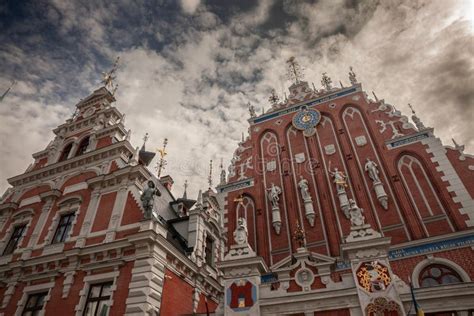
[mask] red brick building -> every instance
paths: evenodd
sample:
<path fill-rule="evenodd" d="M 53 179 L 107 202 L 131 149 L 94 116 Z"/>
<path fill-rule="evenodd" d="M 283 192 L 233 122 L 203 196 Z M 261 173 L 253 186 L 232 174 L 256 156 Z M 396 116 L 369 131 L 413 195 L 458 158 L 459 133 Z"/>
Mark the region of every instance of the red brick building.
<path fill-rule="evenodd" d="M 76 105 L 77 110 L 74 116 L 54 130 L 56 137 L 45 149 L 33 155 L 34 162 L 23 174 L 7 179 L 12 186 L 3 196 L 0 203 L 0 315 L 188 315 L 216 310 L 222 288 L 215 262 L 223 257 L 222 218 L 216 198 L 211 190 L 199 195 L 199 199 L 175 198 L 170 192 L 172 180 L 168 175 L 158 179 L 146 168 L 154 154 L 130 145 L 130 131 L 125 130 L 124 117 L 113 104 L 116 98 L 103 86 Z M 144 219 L 145 209 L 141 198 L 150 180 L 160 192 L 160 196 L 152 195 L 151 210 L 155 219 Z"/>
<path fill-rule="evenodd" d="M 474 157 L 464 153 L 462 145 L 444 146 L 431 128 L 425 127 L 413 111 L 412 122 L 393 106 L 381 100 L 368 98 L 351 69 L 349 86 L 334 87 L 328 77 L 324 74 L 321 89 L 311 88 L 294 68 L 290 68 L 294 75 L 294 82 L 289 89 L 290 95 L 281 102 L 274 93 L 270 98 L 271 108 L 260 116 L 250 107 L 249 134 L 239 145 L 233 157 L 228 181 L 218 186 L 219 199 L 223 205 L 228 244 L 224 261 L 219 264 L 225 279 L 225 315 L 352 315 L 395 314 L 404 315 L 415 312 L 409 286 L 411 279 L 418 304 L 425 312 L 435 315 L 472 315 L 474 307 L 474 229 Z"/>

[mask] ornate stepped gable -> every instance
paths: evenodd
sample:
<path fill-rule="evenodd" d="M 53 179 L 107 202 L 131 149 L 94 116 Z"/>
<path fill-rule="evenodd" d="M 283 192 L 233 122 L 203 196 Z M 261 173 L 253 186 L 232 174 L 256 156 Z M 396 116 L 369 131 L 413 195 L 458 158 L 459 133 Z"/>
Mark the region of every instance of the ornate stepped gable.
<path fill-rule="evenodd" d="M 112 315 L 143 315 L 152 313 L 173 314 L 189 314 L 215 310 L 220 299 L 222 288 L 215 262 L 223 258 L 222 217 L 215 195 L 211 189 L 200 195 L 199 202 L 185 197 L 176 199 L 170 192 L 172 181 L 170 176 L 156 178 L 147 167 L 154 155 L 143 147 L 139 150 L 130 144 L 130 131 L 125 128 L 125 116 L 113 105 L 115 98 L 106 87 L 101 87 L 76 105 L 76 111 L 72 117 L 54 130 L 55 137 L 44 150 L 33 155 L 34 162 L 24 173 L 8 180 L 12 187 L 4 193 L 0 205 L 0 314 L 11 315 L 24 312 L 32 300 L 42 300 L 42 306 L 36 306 L 46 314 L 81 315 L 92 306 L 91 296 L 96 287 L 106 291 L 97 312 Z M 146 219 L 142 195 L 150 180 L 161 195 L 152 197 L 153 219 Z M 176 304 L 176 291 L 180 291 L 180 304 Z"/>
<path fill-rule="evenodd" d="M 223 201 L 228 254 L 220 265 L 226 280 L 226 315 L 245 313 L 264 315 L 302 313 L 311 316 L 313 312 L 343 309 L 339 312 L 368 314 L 379 311 L 396 311 L 401 314 L 408 312 L 410 301 L 407 285 L 411 277 L 421 284 L 421 276 L 411 274 L 415 270 L 427 266 L 430 259 L 450 267 L 456 266 L 465 283 L 474 277 L 474 272 L 464 259 L 474 260 L 472 252 L 474 218 L 473 183 L 474 157 L 463 152 L 463 148 L 455 143 L 455 147 L 443 146 L 432 128 L 426 127 L 413 111 L 413 124 L 397 109 L 381 100 L 368 98 L 351 67 L 349 75 L 351 86 L 334 87 L 329 77 L 323 73 L 322 89 L 311 88 L 297 72 L 289 89 L 290 93 L 282 102 L 273 90 L 270 100 L 271 108 L 259 116 L 250 104 L 249 135 L 240 142 L 232 158 L 227 180 L 218 185 L 219 199 Z M 379 270 L 387 274 L 391 284 L 372 285 L 369 292 L 356 284 L 361 277 L 375 278 Z M 428 291 L 424 301 L 428 309 L 439 311 L 460 308 L 454 302 L 438 308 L 436 298 L 440 292 Z M 254 300 L 243 300 L 240 308 L 227 303 L 242 292 L 248 281 Z M 246 247 L 237 244 L 233 237 L 243 222 L 248 235 Z M 458 286 L 466 290 L 458 297 L 453 293 L 449 300 L 464 304 L 467 298 L 464 293 L 474 293 L 471 283 Z M 304 232 L 303 247 L 293 238 L 299 224 Z M 337 300 L 331 290 L 348 291 Z M 304 296 L 308 291 L 319 296 Z M 384 301 L 374 299 L 382 294 Z M 249 269 L 241 269 L 244 261 Z M 359 271 L 363 265 L 367 275 Z M 290 72 L 294 59 L 289 61 Z"/>

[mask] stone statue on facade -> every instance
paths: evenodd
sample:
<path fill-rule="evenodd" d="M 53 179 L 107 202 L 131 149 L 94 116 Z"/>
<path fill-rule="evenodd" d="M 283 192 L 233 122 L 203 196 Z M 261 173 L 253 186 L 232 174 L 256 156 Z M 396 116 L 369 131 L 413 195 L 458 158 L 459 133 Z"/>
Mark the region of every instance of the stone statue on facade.
<path fill-rule="evenodd" d="M 268 193 L 268 198 L 270 201 L 272 205 L 272 209 L 278 209 L 279 207 L 279 196 L 281 193 L 282 192 L 280 188 L 272 183 L 271 188 L 267 189 Z"/>
<path fill-rule="evenodd" d="M 353 199 L 349 199 L 349 218 L 351 223 L 350 234 L 346 238 L 346 242 L 351 242 L 360 240 L 364 240 L 381 237 L 380 233 L 372 229 L 371 225 L 365 222 L 365 218 L 363 214 L 363 209 L 359 207 Z"/>
<path fill-rule="evenodd" d="M 279 196 L 282 192 L 280 188 L 272 183 L 270 188 L 267 188 L 267 196 L 271 203 L 272 207 L 272 224 L 276 233 L 276 234 L 280 234 L 281 226 L 281 216 L 279 206 Z"/>
<path fill-rule="evenodd" d="M 340 203 L 341 210 L 342 210 L 346 218 L 350 219 L 349 211 L 350 205 L 346 191 L 347 183 L 347 177 L 343 172 L 338 170 L 338 167 L 334 168 L 334 171 L 331 171 L 329 166 L 329 173 L 334 179 L 333 183 L 334 182 L 336 186 L 338 198 Z"/>
<path fill-rule="evenodd" d="M 235 241 L 237 245 L 244 245 L 248 243 L 248 231 L 247 226 L 246 219 L 242 217 L 239 217 L 237 221 L 237 226 L 233 234 L 234 238 L 234 242 Z"/>
<path fill-rule="evenodd" d="M 154 216 L 153 212 L 154 200 L 155 195 L 157 196 L 161 196 L 161 192 L 157 189 L 153 181 L 149 180 L 147 183 L 147 187 L 143 192 L 141 196 L 141 199 L 142 205 L 145 211 L 144 218 L 146 220 L 150 220 Z"/>
<path fill-rule="evenodd" d="M 298 183 L 303 201 L 305 211 L 305 215 L 307 219 L 311 226 L 312 228 L 314 225 L 315 217 L 316 217 L 313 206 L 312 201 L 312 199 L 309 190 L 309 186 L 308 181 L 301 176 L 300 177 L 301 180 Z"/>
<path fill-rule="evenodd" d="M 300 179 L 301 179 L 298 183 L 298 185 L 300 188 L 301 195 L 304 201 L 312 199 L 311 198 L 309 191 L 309 188 L 308 181 L 301 176 Z"/>
<path fill-rule="evenodd" d="M 334 183 L 336 184 L 337 192 L 344 191 L 347 186 L 347 177 L 343 172 L 338 170 L 338 168 L 335 168 L 333 172 L 331 171 L 329 171 L 330 175 L 334 178 Z"/>
<path fill-rule="evenodd" d="M 366 161 L 364 169 L 368 174 L 369 178 L 372 180 L 373 184 L 373 190 L 374 190 L 378 200 L 382 207 L 386 210 L 388 209 L 388 196 L 386 193 L 379 175 L 378 165 L 373 161 L 369 158 L 366 158 Z"/>
<path fill-rule="evenodd" d="M 357 227 L 361 226 L 365 224 L 365 218 L 362 213 L 363 213 L 363 209 L 357 206 L 356 202 L 352 199 L 349 199 L 350 208 L 349 212 L 351 224 L 351 226 L 356 227 Z"/>
<path fill-rule="evenodd" d="M 376 163 L 369 158 L 366 158 L 365 169 L 365 170 L 368 174 L 370 178 L 373 182 L 378 182 L 380 181 L 378 167 Z"/>

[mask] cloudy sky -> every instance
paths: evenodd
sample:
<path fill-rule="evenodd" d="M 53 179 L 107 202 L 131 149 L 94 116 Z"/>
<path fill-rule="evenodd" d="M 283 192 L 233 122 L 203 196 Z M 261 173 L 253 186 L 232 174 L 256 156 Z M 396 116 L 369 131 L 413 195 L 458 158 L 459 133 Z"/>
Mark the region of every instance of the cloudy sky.
<path fill-rule="evenodd" d="M 116 56 L 120 56 L 121 64 L 118 73 L 117 108 L 127 115 L 127 127 L 132 129 L 132 143 L 140 145 L 144 132 L 150 133 L 148 149 L 158 148 L 166 136 L 170 139 L 167 171 L 175 180 L 174 194 L 181 195 L 185 178 L 189 180 L 192 195 L 201 187 L 206 187 L 209 159 L 214 159 L 214 182 L 218 182 L 218 165 L 221 157 L 227 165 L 243 132 L 247 131 L 248 101 L 260 109 L 269 107 L 267 99 L 272 87 L 282 96 L 289 84 L 286 78 L 285 60 L 294 55 L 305 69 L 305 79 L 319 87 L 322 72 L 327 72 L 334 82 L 348 83 L 347 68 L 352 65 L 366 91 L 375 93 L 407 114 L 409 101 L 414 106 L 426 125 L 434 127 L 436 133 L 448 145 L 452 136 L 467 147 L 467 152 L 474 153 L 473 123 L 474 119 L 473 12 L 472 1 L 431 0 L 427 1 L 403 0 L 364 1 L 338 0 L 301 1 L 293 0 L 239 0 L 235 1 L 209 0 L 103 1 L 53 0 L 7 1 L 0 3 L 0 91 L 4 91 L 13 79 L 19 82 L 0 105 L 0 191 L 7 189 L 6 178 L 22 173 L 32 161 L 31 154 L 43 149 L 53 137 L 52 129 L 71 116 L 75 104 L 100 85 L 100 73 L 110 68 Z"/>

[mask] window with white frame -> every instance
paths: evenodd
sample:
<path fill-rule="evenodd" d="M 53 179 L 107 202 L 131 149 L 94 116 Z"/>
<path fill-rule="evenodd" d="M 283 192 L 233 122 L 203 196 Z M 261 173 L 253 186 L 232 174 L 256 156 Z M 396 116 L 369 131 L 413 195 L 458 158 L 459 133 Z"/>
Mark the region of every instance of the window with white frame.
<path fill-rule="evenodd" d="M 44 292 L 37 293 L 31 294 L 29 295 L 22 313 L 21 315 L 24 316 L 33 316 L 40 315 L 41 311 L 42 311 L 45 304 L 45 299 L 48 294 L 48 290 Z"/>
<path fill-rule="evenodd" d="M 104 316 L 108 315 L 110 307 L 110 301 L 113 282 L 103 282 L 105 283 L 91 284 L 89 289 L 83 315 L 86 316 Z"/>
<path fill-rule="evenodd" d="M 13 233 L 12 233 L 8 242 L 4 249 L 3 254 L 3 255 L 7 255 L 11 254 L 15 251 L 18 246 L 19 242 L 23 236 L 25 232 L 27 226 L 28 225 L 24 224 L 23 225 L 19 225 L 15 227 L 14 228 Z"/>
<path fill-rule="evenodd" d="M 76 224 L 79 213 L 79 208 L 82 200 L 80 196 L 75 196 L 59 202 L 59 209 L 53 218 L 52 222 L 50 226 L 45 240 L 45 244 L 52 244 L 50 245 L 60 244 L 68 240 L 73 232 L 74 225 Z"/>
<path fill-rule="evenodd" d="M 53 245 L 55 243 L 61 243 L 65 241 L 68 237 L 70 233 L 75 217 L 75 213 L 73 212 L 68 212 L 70 213 L 62 214 L 60 218 L 54 235 L 52 241 Z"/>

